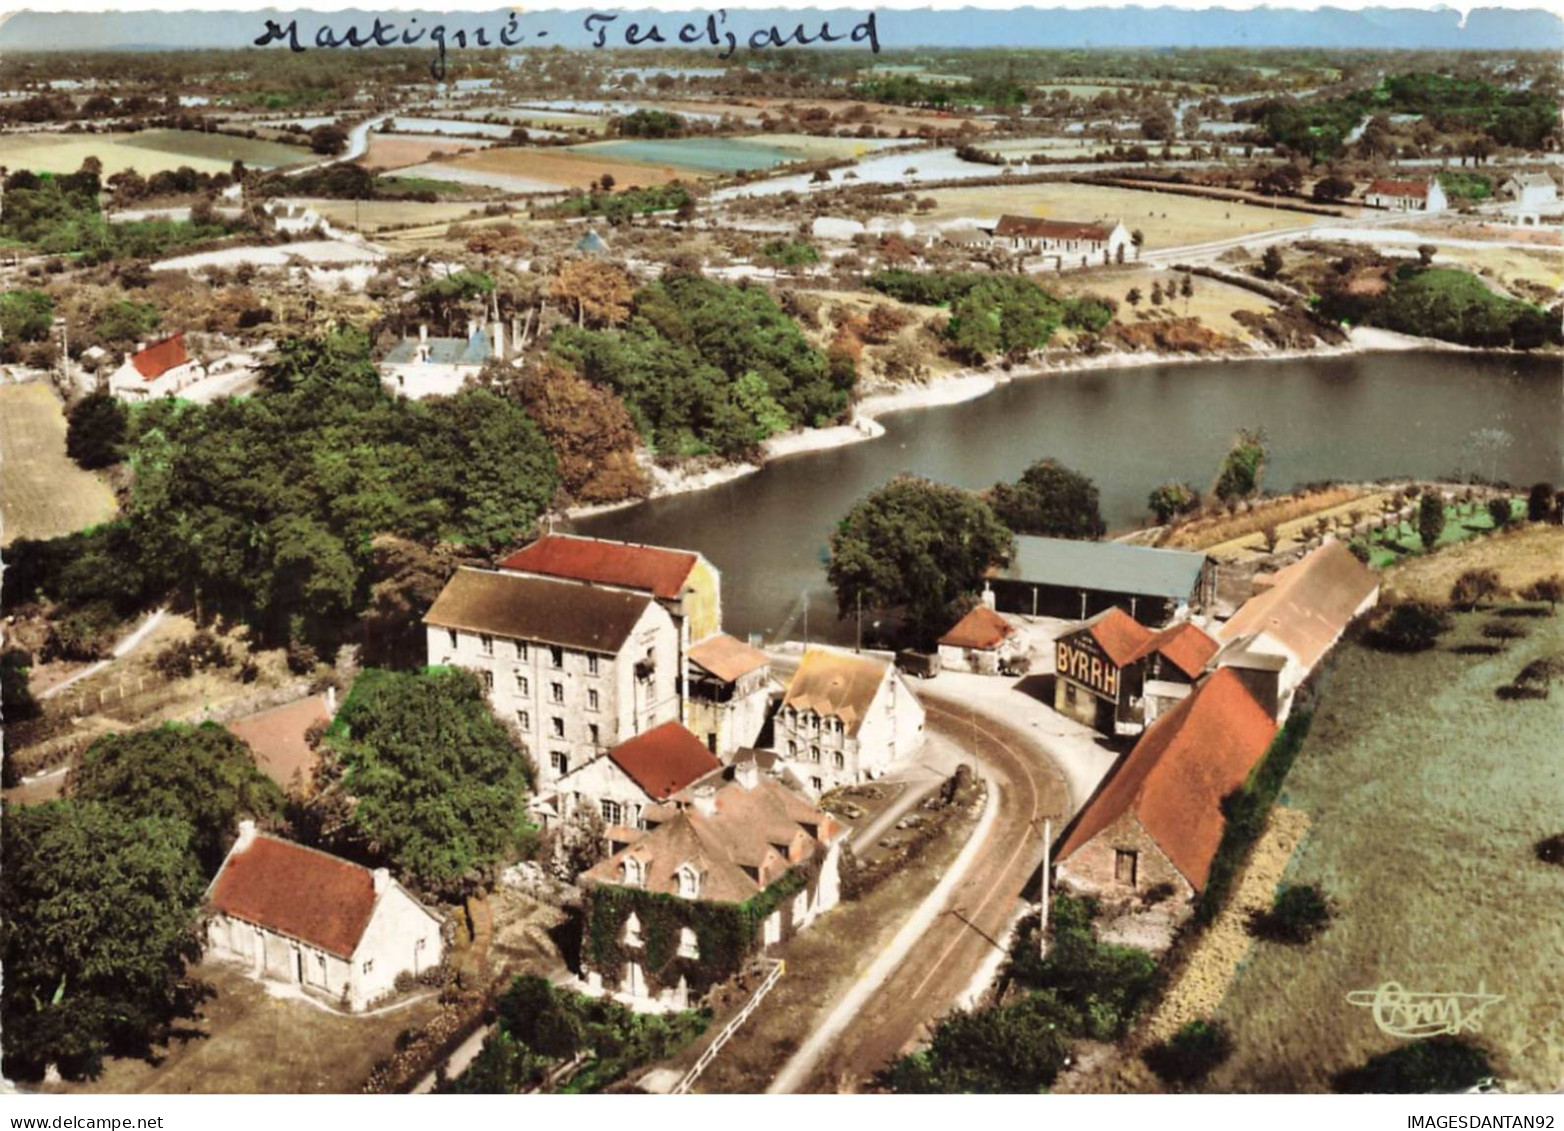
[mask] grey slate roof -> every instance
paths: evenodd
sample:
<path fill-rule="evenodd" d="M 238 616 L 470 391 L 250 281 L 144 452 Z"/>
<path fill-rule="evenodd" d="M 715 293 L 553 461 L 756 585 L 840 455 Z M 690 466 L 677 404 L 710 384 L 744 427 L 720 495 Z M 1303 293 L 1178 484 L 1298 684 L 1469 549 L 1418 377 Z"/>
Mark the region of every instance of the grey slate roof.
<path fill-rule="evenodd" d="M 428 339 L 429 353 L 429 364 L 463 364 L 482 365 L 492 354 L 491 344 L 486 330 L 478 329 L 471 338 L 449 337 L 432 337 Z M 384 363 L 393 365 L 412 364 L 416 359 L 419 340 L 414 338 L 399 341 L 385 357 Z"/>
<path fill-rule="evenodd" d="M 424 624 L 610 654 L 618 653 L 652 599 L 646 595 L 582 583 L 462 568 L 452 577 L 425 616 Z"/>
<path fill-rule="evenodd" d="M 1188 600 L 1198 583 L 1206 556 L 1197 552 L 1158 549 L 1113 542 L 1092 542 L 1018 535 L 1016 553 L 1006 576 L 1010 579 L 1051 586 Z"/>

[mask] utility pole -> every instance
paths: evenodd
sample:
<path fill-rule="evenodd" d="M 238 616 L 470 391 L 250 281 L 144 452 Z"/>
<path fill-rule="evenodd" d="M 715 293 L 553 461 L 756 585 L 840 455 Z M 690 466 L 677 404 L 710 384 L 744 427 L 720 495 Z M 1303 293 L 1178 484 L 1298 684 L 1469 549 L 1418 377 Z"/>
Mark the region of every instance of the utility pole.
<path fill-rule="evenodd" d="M 1043 859 L 1041 881 L 1041 904 L 1039 934 L 1039 958 L 1046 958 L 1047 950 L 1047 934 L 1050 893 L 1051 818 L 1044 818 Z"/>
<path fill-rule="evenodd" d="M 856 617 L 857 623 L 855 652 L 862 652 L 862 614 L 861 591 L 856 592 Z"/>

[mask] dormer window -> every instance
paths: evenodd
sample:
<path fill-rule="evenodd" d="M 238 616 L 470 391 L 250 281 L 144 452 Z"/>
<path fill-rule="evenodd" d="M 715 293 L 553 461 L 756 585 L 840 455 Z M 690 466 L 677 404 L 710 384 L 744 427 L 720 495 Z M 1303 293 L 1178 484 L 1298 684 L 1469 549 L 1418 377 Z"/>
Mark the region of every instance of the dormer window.
<path fill-rule="evenodd" d="M 644 945 L 642 938 L 642 925 L 637 915 L 633 911 L 626 921 L 622 941 L 624 946 L 631 948 L 640 948 Z"/>
<path fill-rule="evenodd" d="M 492 656 L 494 653 L 494 638 L 488 634 L 480 634 L 479 638 L 481 651 L 485 655 Z"/>
<path fill-rule="evenodd" d="M 622 867 L 624 887 L 643 887 L 645 881 L 644 865 L 638 859 L 631 857 L 625 857 Z M 632 914 L 632 919 L 636 924 L 637 931 L 639 931 L 639 923 Z"/>
<path fill-rule="evenodd" d="M 700 887 L 700 875 L 693 866 L 687 864 L 680 867 L 677 873 L 678 893 L 681 898 L 690 899 L 695 899 L 699 897 Z"/>

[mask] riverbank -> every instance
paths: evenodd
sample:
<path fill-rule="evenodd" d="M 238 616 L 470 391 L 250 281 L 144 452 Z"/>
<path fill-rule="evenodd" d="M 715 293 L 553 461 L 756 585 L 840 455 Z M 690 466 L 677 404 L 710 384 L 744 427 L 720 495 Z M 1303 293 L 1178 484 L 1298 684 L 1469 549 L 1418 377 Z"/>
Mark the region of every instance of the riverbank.
<path fill-rule="evenodd" d="M 1112 352 L 1087 356 L 1073 354 L 1045 355 L 1041 363 L 1000 370 L 961 370 L 914 386 L 872 393 L 856 404 L 852 422 L 824 428 L 802 429 L 765 440 L 760 461 L 667 468 L 647 462 L 652 484 L 647 500 L 701 491 L 751 475 L 769 462 L 876 439 L 886 432 L 880 417 L 894 413 L 947 406 L 980 398 L 1013 381 L 1088 371 L 1117 370 L 1196 363 L 1305 360 L 1381 352 L 1436 351 L 1475 352 L 1469 347 L 1373 328 L 1357 327 L 1350 330 L 1347 343 L 1304 350 L 1259 349 L 1241 353 L 1195 354 L 1147 352 Z M 566 515 L 571 519 L 588 518 L 633 506 L 645 500 L 631 499 L 619 502 L 571 508 Z"/>

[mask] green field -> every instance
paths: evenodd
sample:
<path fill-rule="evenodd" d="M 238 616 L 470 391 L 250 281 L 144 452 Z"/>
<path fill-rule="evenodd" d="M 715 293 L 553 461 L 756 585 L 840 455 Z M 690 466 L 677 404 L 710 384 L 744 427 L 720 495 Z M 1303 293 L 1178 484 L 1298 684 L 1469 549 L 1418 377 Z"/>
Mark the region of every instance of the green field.
<path fill-rule="evenodd" d="M 302 148 L 264 140 L 185 130 L 150 130 L 124 136 L 123 140 L 126 145 L 161 153 L 229 162 L 240 160 L 251 167 L 264 168 L 297 163 L 315 159 L 311 153 Z"/>
<path fill-rule="evenodd" d="M 194 131 L 152 130 L 133 134 L 74 134 L 20 133 L 0 136 L 0 164 L 12 170 L 23 168 L 42 173 L 74 173 L 88 156 L 101 160 L 105 176 L 129 168 L 145 176 L 186 166 L 205 173 L 227 172 L 236 158 L 257 169 L 307 160 L 311 156 L 302 149 L 258 139 L 237 138 Z"/>
<path fill-rule="evenodd" d="M 1369 552 L 1369 564 L 1376 569 L 1381 569 L 1410 555 L 1425 553 L 1415 519 L 1401 521 L 1396 529 L 1393 545 L 1386 545 L 1377 533 L 1371 541 L 1361 536 L 1353 541 L 1367 547 Z M 1478 504 L 1473 510 L 1460 510 L 1453 505 L 1445 507 L 1445 525 L 1435 547 L 1441 549 L 1493 531 L 1493 522 L 1484 504 Z M 1525 518 L 1526 504 L 1524 499 L 1510 499 L 1513 518 Z"/>
<path fill-rule="evenodd" d="M 1209 1091 L 1293 1092 L 1329 1090 L 1330 1076 L 1400 1043 L 1377 1029 L 1369 1010 L 1349 1003 L 1346 994 L 1394 981 L 1410 992 L 1502 994 L 1472 1035 L 1493 1051 L 1501 1079 L 1513 1090 L 1553 1090 L 1564 1074 L 1564 915 L 1560 915 L 1564 870 L 1535 859 L 1534 844 L 1564 830 L 1564 769 L 1558 736 L 1564 732 L 1564 686 L 1542 700 L 1504 701 L 1494 694 L 1526 665 L 1545 656 L 1564 657 L 1564 616 L 1503 616 L 1498 610 L 1455 615 L 1453 630 L 1431 652 L 1396 656 L 1353 643 L 1341 644 L 1306 741 L 1287 781 L 1280 803 L 1307 812 L 1312 823 L 1282 882 L 1319 885 L 1335 905 L 1336 917 L 1322 936 L 1303 947 L 1257 942 L 1216 1014 L 1234 1035 L 1236 1053 L 1207 1081 Z M 1481 631 L 1492 624 L 1528 633 L 1499 650 Z"/>

